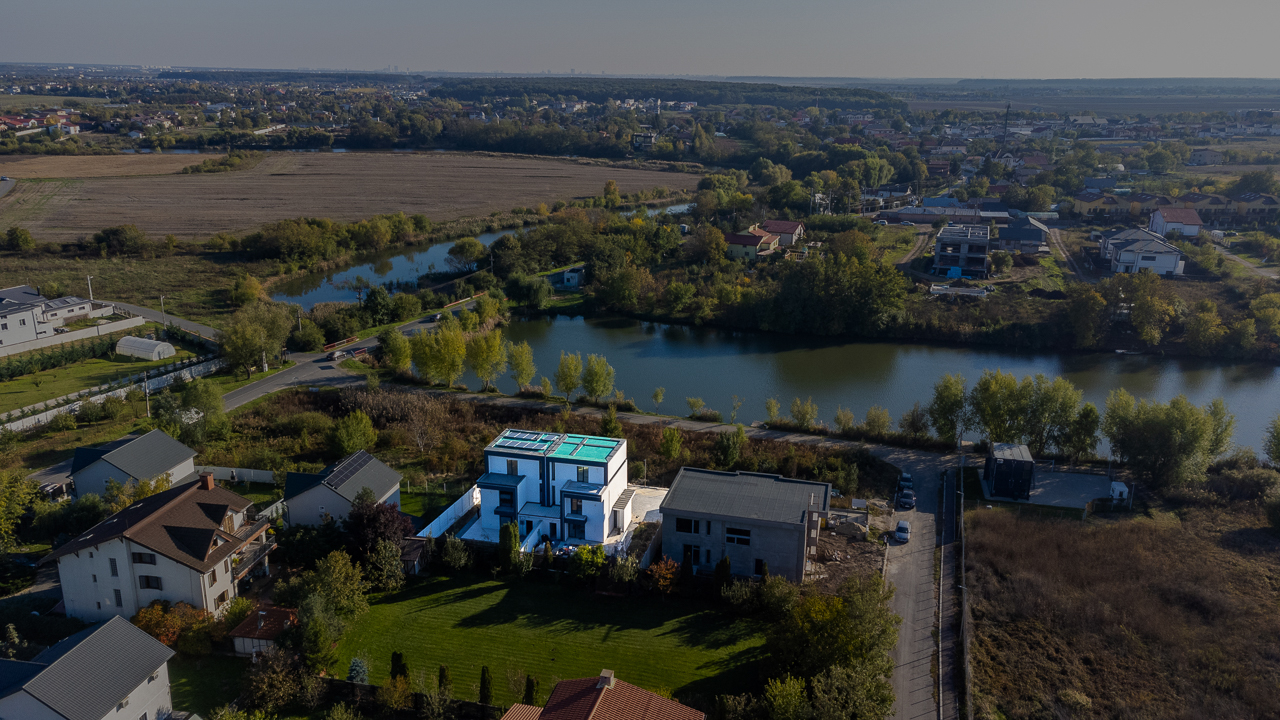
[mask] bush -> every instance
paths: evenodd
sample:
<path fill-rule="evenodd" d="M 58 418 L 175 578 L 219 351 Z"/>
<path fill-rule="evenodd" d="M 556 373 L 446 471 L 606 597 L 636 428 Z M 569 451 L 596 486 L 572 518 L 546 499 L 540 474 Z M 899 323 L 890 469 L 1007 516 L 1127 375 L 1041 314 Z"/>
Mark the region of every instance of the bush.
<path fill-rule="evenodd" d="M 65 412 L 54 416 L 46 426 L 50 432 L 57 432 L 75 430 L 77 426 L 75 415 L 69 412 Z"/>
<path fill-rule="evenodd" d="M 1265 513 L 1273 529 L 1280 534 L 1280 496 L 1270 500 L 1265 507 Z"/>
<path fill-rule="evenodd" d="M 445 536 L 441 559 L 444 563 L 454 571 L 460 571 L 471 565 L 471 556 L 464 542 L 452 534 Z"/>

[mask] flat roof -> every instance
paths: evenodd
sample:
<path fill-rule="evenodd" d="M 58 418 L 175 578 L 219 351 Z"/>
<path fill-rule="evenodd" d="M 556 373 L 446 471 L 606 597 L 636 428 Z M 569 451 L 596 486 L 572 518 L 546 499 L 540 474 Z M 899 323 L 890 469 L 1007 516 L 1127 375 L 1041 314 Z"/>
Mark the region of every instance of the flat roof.
<path fill-rule="evenodd" d="M 564 434 L 514 429 L 505 429 L 486 449 L 564 460 L 598 462 L 605 462 L 626 442 L 620 439 L 578 434 Z"/>

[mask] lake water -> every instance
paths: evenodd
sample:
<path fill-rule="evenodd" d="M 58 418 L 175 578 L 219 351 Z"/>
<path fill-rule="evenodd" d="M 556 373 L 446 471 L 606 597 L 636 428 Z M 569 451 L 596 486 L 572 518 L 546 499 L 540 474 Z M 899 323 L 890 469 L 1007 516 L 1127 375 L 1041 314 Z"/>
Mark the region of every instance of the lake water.
<path fill-rule="evenodd" d="M 313 274 L 278 285 L 274 289 L 272 300 L 299 304 L 308 311 L 317 303 L 334 301 L 357 302 L 356 289 L 345 285 L 361 277 L 374 285 L 405 282 L 414 284 L 420 276 L 432 272 L 447 271 L 447 254 L 454 242 L 443 243 L 407 249 L 400 247 L 362 258 L 364 262 L 346 269 L 325 274 Z M 486 247 L 501 236 L 518 231 L 514 229 L 475 236 Z"/>
<path fill-rule="evenodd" d="M 1065 356 L 1011 352 L 1007 350 L 830 341 L 639 322 L 627 319 L 588 319 L 561 317 L 515 321 L 505 330 L 510 341 L 529 341 L 541 376 L 553 376 L 561 350 L 605 355 L 616 371 L 616 386 L 643 409 L 653 410 L 651 395 L 658 385 L 667 388 L 662 410 L 670 414 L 687 414 L 686 397 L 699 397 L 728 420 L 734 394 L 744 400 L 737 421 L 765 420 L 765 398 L 777 397 L 786 413 L 792 399 L 813 397 L 823 420 L 831 426 L 838 405 L 852 410 L 860 421 L 872 404 L 887 408 L 895 420 L 917 400 L 927 405 L 935 382 L 944 373 L 961 373 L 972 385 L 985 369 L 998 368 L 1021 377 L 1030 374 L 1061 375 L 1075 384 L 1101 411 L 1110 390 L 1123 387 L 1136 396 L 1164 402 L 1181 392 L 1199 406 L 1221 395 L 1237 418 L 1236 442 L 1258 448 L 1267 423 L 1280 409 L 1280 367 L 1255 363 L 1231 363 L 1103 353 Z M 508 376 L 497 383 L 504 392 L 515 392 L 514 383 Z M 469 374 L 464 383 L 479 388 L 479 380 Z"/>

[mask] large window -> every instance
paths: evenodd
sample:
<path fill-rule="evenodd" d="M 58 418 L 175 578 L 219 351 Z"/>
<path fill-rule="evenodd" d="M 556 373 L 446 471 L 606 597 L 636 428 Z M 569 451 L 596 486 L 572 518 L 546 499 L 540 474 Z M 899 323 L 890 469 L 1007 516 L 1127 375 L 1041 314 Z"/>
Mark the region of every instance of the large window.
<path fill-rule="evenodd" d="M 518 466 L 518 461 L 514 459 L 506 459 L 506 474 L 511 475 L 519 475 Z"/>
<path fill-rule="evenodd" d="M 209 574 L 208 585 L 209 587 L 213 587 L 217 581 L 217 573 L 216 568 L 211 570 Z"/>
<path fill-rule="evenodd" d="M 140 589 L 147 589 L 162 590 L 162 582 L 161 578 L 157 576 L 141 575 L 139 578 L 139 585 Z"/>
<path fill-rule="evenodd" d="M 113 577 L 118 577 L 118 569 L 117 560 L 114 558 L 109 558 L 109 563 L 110 575 Z"/>
<path fill-rule="evenodd" d="M 123 607 L 122 592 L 118 589 L 113 590 L 114 600 L 116 607 Z"/>
<path fill-rule="evenodd" d="M 733 528 L 729 527 L 726 530 L 725 542 L 729 544 L 735 544 L 749 546 L 750 544 L 751 531 L 746 529 Z"/>
<path fill-rule="evenodd" d="M 567 523 L 567 534 L 570 539 L 585 539 L 585 526 L 581 523 Z"/>
<path fill-rule="evenodd" d="M 514 507 L 514 493 L 509 491 L 499 491 L 499 507 L 510 508 Z"/>
<path fill-rule="evenodd" d="M 215 609 L 219 608 L 227 602 L 228 598 L 228 591 L 224 591 L 219 594 L 215 600 Z"/>
<path fill-rule="evenodd" d="M 587 483 L 585 482 L 589 482 L 589 468 L 586 466 L 577 466 L 577 481 Z"/>
<path fill-rule="evenodd" d="M 696 534 L 700 532 L 700 524 L 699 520 L 686 518 L 676 518 L 676 532 Z"/>
<path fill-rule="evenodd" d="M 136 564 L 143 564 L 156 565 L 156 555 L 153 553 L 132 553 L 132 561 Z"/>
<path fill-rule="evenodd" d="M 570 512 L 573 514 L 582 515 L 583 513 L 582 505 L 583 501 L 577 498 L 570 498 Z"/>

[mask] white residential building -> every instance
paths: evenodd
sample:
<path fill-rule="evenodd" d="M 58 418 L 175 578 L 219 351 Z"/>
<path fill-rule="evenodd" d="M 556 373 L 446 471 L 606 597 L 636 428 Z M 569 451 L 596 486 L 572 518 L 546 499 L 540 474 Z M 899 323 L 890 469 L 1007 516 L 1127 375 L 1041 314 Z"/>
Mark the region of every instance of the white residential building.
<path fill-rule="evenodd" d="M 198 482 L 165 491 L 133 503 L 46 556 L 40 563 L 56 562 L 66 614 L 92 623 L 115 616 L 130 617 L 154 601 L 182 602 L 218 614 L 237 593 L 236 582 L 249 575 L 267 571 L 267 556 L 276 544 L 265 534 L 271 520 L 254 516 L 251 501 L 214 484 L 212 473 L 202 473 Z"/>
<path fill-rule="evenodd" d="M 387 504 L 400 504 L 400 475 L 362 449 L 317 473 L 287 473 L 284 499 L 286 507 L 285 516 L 288 524 L 320 525 L 328 518 L 338 521 L 346 519 L 357 495 L 363 488 L 370 488 L 376 502 Z"/>
<path fill-rule="evenodd" d="M 194 465 L 195 451 L 157 429 L 140 436 L 133 435 L 92 448 L 82 447 L 76 449 L 70 474 L 77 497 L 92 493 L 101 496 L 105 495 L 108 482 L 114 481 L 124 485 L 131 482 L 148 481 L 167 476 L 173 488 L 196 481 L 197 476 Z"/>
<path fill-rule="evenodd" d="M 1183 273 L 1185 262 L 1180 251 L 1155 233 L 1148 230 L 1130 229 L 1102 237 L 1100 244 L 1100 252 L 1104 260 L 1109 261 L 1113 273 L 1135 273 L 1145 269 L 1160 275 L 1179 275 Z"/>
<path fill-rule="evenodd" d="M 476 481 L 480 491 L 480 518 L 464 535 L 464 539 L 498 541 L 501 525 L 517 523 L 522 543 L 531 546 L 545 540 L 599 544 L 626 530 L 631 521 L 631 501 L 635 490 L 628 490 L 627 443 L 624 439 L 507 429 L 487 446 L 484 452 L 485 473 Z"/>
<path fill-rule="evenodd" d="M 41 295 L 36 288 L 29 286 L 16 286 L 0 290 L 0 345 L 10 345 L 52 336 L 56 330 L 72 320 L 110 315 L 114 310 L 112 306 L 72 296 L 50 300 Z"/>
<path fill-rule="evenodd" d="M 167 720 L 173 712 L 167 662 L 175 652 L 122 618 L 115 617 L 64 639 L 27 661 L 0 659 L 0 718 L 19 720 Z"/>

